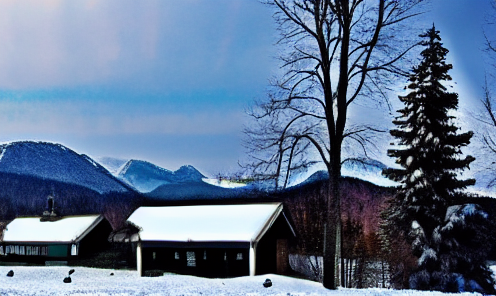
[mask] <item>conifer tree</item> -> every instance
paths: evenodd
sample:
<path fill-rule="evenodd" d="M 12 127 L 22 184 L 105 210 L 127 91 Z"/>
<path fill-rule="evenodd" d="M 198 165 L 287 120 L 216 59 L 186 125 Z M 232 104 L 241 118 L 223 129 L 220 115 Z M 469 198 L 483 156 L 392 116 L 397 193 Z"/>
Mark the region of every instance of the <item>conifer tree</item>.
<path fill-rule="evenodd" d="M 397 149 L 388 150 L 388 155 L 395 158 L 401 169 L 385 169 L 384 174 L 389 178 L 400 183 L 389 219 L 406 235 L 410 237 L 414 255 L 418 258 L 417 270 L 410 279 L 410 288 L 436 290 L 471 290 L 470 285 L 478 289 L 474 283 L 469 284 L 463 280 L 464 276 L 457 272 L 457 261 L 454 248 L 457 244 L 455 236 L 450 236 L 448 245 L 441 235 L 452 217 L 448 215 L 448 209 L 456 203 L 464 193 L 466 187 L 475 184 L 475 179 L 459 180 L 458 173 L 469 167 L 474 158 L 470 156 L 463 157 L 461 148 L 469 145 L 473 132 L 459 133 L 459 129 L 454 123 L 455 118 L 452 112 L 458 108 L 458 94 L 447 91 L 445 83 L 452 79 L 447 72 L 453 67 L 445 61 L 448 50 L 442 46 L 439 33 L 434 26 L 421 36 L 425 40 L 420 44 L 426 48 L 421 52 L 422 60 L 410 76 L 408 88 L 410 92 L 405 96 L 398 97 L 406 106 L 397 112 L 401 114 L 392 122 L 398 127 L 390 132 L 397 140 Z"/>

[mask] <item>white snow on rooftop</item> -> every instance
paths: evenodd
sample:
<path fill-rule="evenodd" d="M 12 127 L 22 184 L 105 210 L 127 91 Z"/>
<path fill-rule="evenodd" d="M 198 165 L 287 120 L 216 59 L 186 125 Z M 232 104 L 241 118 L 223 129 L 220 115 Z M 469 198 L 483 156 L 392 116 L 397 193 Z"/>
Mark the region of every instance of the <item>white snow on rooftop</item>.
<path fill-rule="evenodd" d="M 87 216 L 80 216 L 68 217 L 52 222 L 40 222 L 40 217 L 18 218 L 15 219 L 7 225 L 7 230 L 4 231 L 4 242 L 69 242 L 75 240 L 85 232 L 100 216 L 98 215 L 89 215 Z"/>
<path fill-rule="evenodd" d="M 264 229 L 266 225 L 273 222 L 282 209 L 282 203 L 269 203 L 267 204 L 222 205 L 184 206 L 162 207 L 141 207 L 134 212 L 128 220 L 133 223 L 142 228 L 139 234 L 141 240 L 152 240 L 175 241 L 187 242 L 188 241 L 235 241 L 246 242 L 255 241 Z"/>

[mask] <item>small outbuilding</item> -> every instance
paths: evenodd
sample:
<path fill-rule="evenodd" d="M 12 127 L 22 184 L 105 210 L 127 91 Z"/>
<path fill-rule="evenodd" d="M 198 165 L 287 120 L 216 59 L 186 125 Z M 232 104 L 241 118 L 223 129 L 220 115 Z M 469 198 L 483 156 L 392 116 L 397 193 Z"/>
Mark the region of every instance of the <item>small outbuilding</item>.
<path fill-rule="evenodd" d="M 73 259 L 79 256 L 93 253 L 95 251 L 103 248 L 105 244 L 108 244 L 107 238 L 112 230 L 110 223 L 101 215 L 87 215 L 83 216 L 75 216 L 61 217 L 55 220 L 47 220 L 42 217 L 22 217 L 12 220 L 3 231 L 3 239 L 0 245 L 0 255 L 15 257 L 17 261 L 26 261 L 61 260 Z"/>
<path fill-rule="evenodd" d="M 143 276 L 146 270 L 161 270 L 208 277 L 230 277 L 272 273 L 285 274 L 289 269 L 289 241 L 295 237 L 295 233 L 289 221 L 283 211 L 283 205 L 279 203 L 266 203 L 262 204 L 204 205 L 152 207 L 140 207 L 129 217 L 128 221 L 139 227 L 140 231 L 131 237 L 131 241 L 136 244 L 137 268 L 139 275 Z"/>

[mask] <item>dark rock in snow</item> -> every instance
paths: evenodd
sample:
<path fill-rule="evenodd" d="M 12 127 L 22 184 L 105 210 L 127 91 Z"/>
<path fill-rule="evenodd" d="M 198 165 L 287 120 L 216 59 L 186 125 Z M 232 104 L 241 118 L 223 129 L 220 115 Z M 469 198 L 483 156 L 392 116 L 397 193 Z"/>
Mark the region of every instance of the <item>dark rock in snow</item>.
<path fill-rule="evenodd" d="M 110 273 L 110 276 L 113 276 L 114 274 L 115 273 Z"/>
<path fill-rule="evenodd" d="M 14 275 L 14 274 L 13 270 L 10 270 L 7 274 L 8 277 L 13 277 Z"/>
<path fill-rule="evenodd" d="M 72 281 L 70 277 L 70 276 L 66 277 L 65 277 L 63 281 L 65 283 L 71 283 Z"/>
<path fill-rule="evenodd" d="M 76 270 L 72 269 L 67 273 L 70 275 L 74 273 L 75 271 Z"/>
<path fill-rule="evenodd" d="M 264 287 L 267 288 L 272 286 L 272 283 L 270 279 L 266 279 L 264 283 L 263 284 Z"/>

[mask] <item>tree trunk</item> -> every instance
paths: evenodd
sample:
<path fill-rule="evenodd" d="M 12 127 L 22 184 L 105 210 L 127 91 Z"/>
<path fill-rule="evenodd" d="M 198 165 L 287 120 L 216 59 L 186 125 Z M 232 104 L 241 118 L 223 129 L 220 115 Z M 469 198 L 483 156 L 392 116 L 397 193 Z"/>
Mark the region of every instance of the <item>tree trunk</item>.
<path fill-rule="evenodd" d="M 337 289 L 335 268 L 337 251 L 337 236 L 340 223 L 339 181 L 339 172 L 337 175 L 335 170 L 330 172 L 327 208 L 327 222 L 325 227 L 323 269 L 323 286 L 328 289 Z"/>
<path fill-rule="evenodd" d="M 343 228 L 340 217 L 339 218 L 339 225 L 340 229 L 339 234 L 339 242 L 340 246 L 339 249 L 340 265 L 341 268 L 340 269 L 341 287 L 346 287 L 345 280 L 345 276 L 344 259 L 342 255 L 343 249 Z"/>
<path fill-rule="evenodd" d="M 350 259 L 350 264 L 348 276 L 348 288 L 352 288 L 352 275 L 354 263 L 354 260 L 352 259 Z"/>

